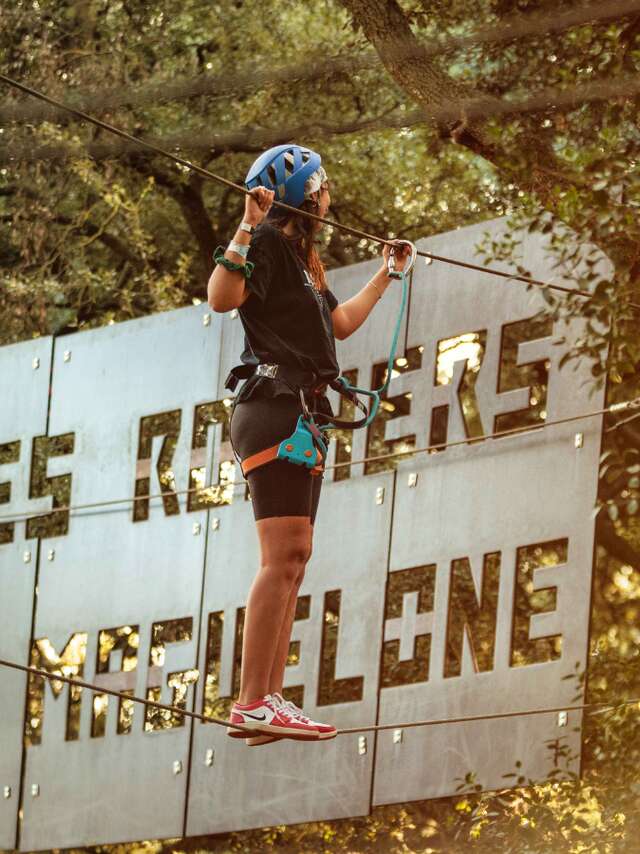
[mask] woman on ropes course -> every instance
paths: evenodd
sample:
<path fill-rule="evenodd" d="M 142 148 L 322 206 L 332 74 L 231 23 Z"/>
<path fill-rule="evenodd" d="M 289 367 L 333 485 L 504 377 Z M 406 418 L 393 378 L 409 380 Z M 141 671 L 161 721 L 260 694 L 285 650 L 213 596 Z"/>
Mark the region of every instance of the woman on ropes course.
<path fill-rule="evenodd" d="M 218 247 L 214 255 L 215 266 L 208 283 L 208 304 L 218 313 L 238 308 L 246 339 L 240 363 L 229 374 L 227 385 L 233 392 L 240 379 L 245 380 L 234 402 L 229 426 L 232 445 L 249 485 L 260 548 L 260 567 L 249 591 L 244 624 L 240 691 L 229 720 L 251 728 L 255 735 L 228 726 L 228 735 L 245 739 L 248 745 L 264 744 L 283 737 L 307 740 L 329 739 L 336 735 L 336 727 L 309 719 L 297 706 L 283 698 L 283 681 L 298 593 L 312 549 L 313 528 L 319 501 L 326 450 L 319 422 L 338 426 L 326 393 L 328 385 L 347 396 L 366 413 L 347 382 L 339 376 L 334 337 L 345 339 L 361 326 L 395 275 L 402 278 L 409 247 L 401 242 L 383 247 L 384 264 L 357 294 L 341 304 L 327 286 L 324 269 L 314 241 L 322 223 L 272 205 L 274 199 L 325 218 L 330 204 L 329 183 L 319 155 L 307 148 L 287 143 L 267 150 L 254 162 L 247 175 L 244 217 L 227 248 Z"/>

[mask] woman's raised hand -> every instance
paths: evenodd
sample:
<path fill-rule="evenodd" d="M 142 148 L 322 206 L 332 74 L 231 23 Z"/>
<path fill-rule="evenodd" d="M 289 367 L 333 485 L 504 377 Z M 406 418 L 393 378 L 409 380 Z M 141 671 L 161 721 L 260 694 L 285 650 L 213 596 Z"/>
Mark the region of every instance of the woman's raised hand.
<path fill-rule="evenodd" d="M 393 244 L 394 252 L 395 270 L 399 272 L 403 270 L 406 263 L 411 254 L 411 247 L 407 243 L 395 240 L 390 242 Z M 392 246 L 386 243 L 383 247 L 383 256 L 385 269 L 388 269 L 388 263 Z"/>
<path fill-rule="evenodd" d="M 255 226 L 262 222 L 272 205 L 274 197 L 274 191 L 268 189 L 262 186 L 253 188 L 245 198 L 245 209 L 244 220 Z"/>

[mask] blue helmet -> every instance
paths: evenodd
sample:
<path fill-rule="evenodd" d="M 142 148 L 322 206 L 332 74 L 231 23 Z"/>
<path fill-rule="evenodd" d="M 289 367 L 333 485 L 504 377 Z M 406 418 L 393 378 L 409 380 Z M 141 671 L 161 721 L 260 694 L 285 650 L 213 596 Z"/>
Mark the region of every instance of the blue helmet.
<path fill-rule="evenodd" d="M 293 144 L 283 144 L 271 148 L 258 157 L 249 170 L 245 180 L 246 189 L 263 186 L 275 192 L 275 199 L 298 208 L 304 201 L 305 182 L 321 165 L 321 156 L 308 148 Z"/>

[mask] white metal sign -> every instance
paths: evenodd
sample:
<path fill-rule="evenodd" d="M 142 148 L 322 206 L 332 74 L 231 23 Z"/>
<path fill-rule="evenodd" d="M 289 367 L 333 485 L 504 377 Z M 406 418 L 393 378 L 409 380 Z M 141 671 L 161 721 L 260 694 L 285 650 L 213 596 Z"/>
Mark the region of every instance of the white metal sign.
<path fill-rule="evenodd" d="M 383 726 L 316 745 L 282 742 L 251 750 L 214 725 L 149 711 L 131 702 L 2 669 L 1 676 L 0 797 L 0 845 L 28 850 L 210 833 L 367 813 L 373 805 L 451 795 L 466 777 L 489 789 L 512 784 L 515 761 L 524 776 L 541 779 L 554 767 L 564 773 L 580 770 L 580 715 L 513 716 L 516 711 L 568 706 L 582 696 L 587 654 L 600 417 L 550 427 L 544 423 L 599 408 L 603 394 L 590 395 L 589 365 L 559 369 L 559 359 L 581 328 L 560 326 L 544 316 L 540 290 L 423 259 L 413 275 L 411 298 L 392 381 L 378 420 L 369 430 L 339 433 L 331 447 L 323 488 L 311 560 L 300 592 L 285 686 L 312 715 L 343 728 Z M 0 528 L 0 656 L 204 713 L 224 715 L 237 692 L 244 607 L 259 558 L 253 516 L 229 443 L 227 419 L 231 401 L 223 381 L 243 350 L 240 318 L 213 314 L 206 304 L 57 339 L 0 349 L 0 511 L 29 517 Z M 362 386 L 380 385 L 401 293 L 394 283 L 359 332 L 338 344 L 341 368 Z M 421 248 L 471 261 L 481 233 L 503 227 L 497 220 L 420 242 Z M 331 287 L 342 301 L 364 285 L 379 263 L 371 261 L 331 273 Z M 537 277 L 552 277 L 541 238 L 526 236 L 526 261 Z M 429 446 L 432 450 L 395 459 L 360 460 Z M 486 440 L 486 434 L 521 427 L 529 431 Z"/>

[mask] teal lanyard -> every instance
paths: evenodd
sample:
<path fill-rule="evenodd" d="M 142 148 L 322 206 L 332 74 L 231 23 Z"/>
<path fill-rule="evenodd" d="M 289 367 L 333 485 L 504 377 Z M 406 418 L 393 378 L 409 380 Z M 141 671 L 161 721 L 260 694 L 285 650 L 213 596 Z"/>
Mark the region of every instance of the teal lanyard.
<path fill-rule="evenodd" d="M 368 416 L 360 426 L 364 428 L 370 424 L 376 416 L 380 405 L 381 397 L 389 387 L 396 353 L 399 335 L 408 298 L 408 282 L 406 273 L 402 270 L 398 276 L 402 283 L 402 291 L 401 304 L 394 331 L 387 366 L 386 380 L 378 389 L 364 389 L 352 385 L 342 376 L 338 378 L 345 388 L 354 393 L 366 395 L 371 398 L 371 403 Z M 336 426 L 331 423 L 318 427 L 322 431 L 332 429 Z"/>
<path fill-rule="evenodd" d="M 408 241 L 403 241 L 411 246 L 411 258 L 402 271 L 395 271 L 390 265 L 390 275 L 394 278 L 400 279 L 402 286 L 401 304 L 394 331 L 389 355 L 385 382 L 378 389 L 364 389 L 351 385 L 344 376 L 337 377 L 345 389 L 353 393 L 366 395 L 371 398 L 370 410 L 366 419 L 359 427 L 366 427 L 373 421 L 377 414 L 380 405 L 381 397 L 388 388 L 390 384 L 400 331 L 404 314 L 408 299 L 408 277 L 414 266 L 417 253 L 416 247 Z M 325 431 L 336 427 L 331 423 L 319 427 L 319 431 Z"/>
<path fill-rule="evenodd" d="M 303 412 L 298 419 L 294 433 L 278 445 L 277 458 L 312 468 L 318 464 L 318 453 L 325 463 L 328 447 L 323 433 L 338 426 L 330 422 L 321 426 L 316 424 L 312 414 L 308 410 L 301 388 L 300 396 Z M 382 395 L 386 391 L 390 384 L 401 325 L 408 299 L 408 276 L 413 268 L 417 254 L 417 248 L 411 243 L 411 259 L 402 271 L 395 271 L 392 252 L 389 262 L 389 275 L 400 280 L 402 284 L 401 304 L 393 334 L 385 381 L 379 388 L 370 390 L 353 386 L 342 376 L 337 378 L 347 392 L 353 395 L 361 394 L 371 398 L 371 404 L 366 419 L 356 427 L 365 427 L 371 424 L 378 412 Z"/>

